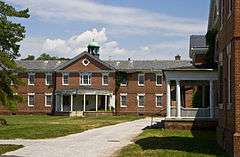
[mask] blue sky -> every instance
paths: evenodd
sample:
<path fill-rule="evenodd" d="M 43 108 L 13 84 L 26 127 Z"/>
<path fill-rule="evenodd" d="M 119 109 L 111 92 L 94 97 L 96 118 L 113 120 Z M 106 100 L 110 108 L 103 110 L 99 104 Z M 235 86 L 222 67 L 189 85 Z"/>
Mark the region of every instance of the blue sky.
<path fill-rule="evenodd" d="M 125 59 L 129 58 L 136 59 L 173 59 L 176 54 L 180 54 L 184 59 L 188 59 L 189 35 L 194 34 L 206 34 L 209 5 L 209 0 L 110 0 L 37 0 L 6 0 L 19 9 L 29 8 L 31 17 L 27 19 L 16 20 L 26 26 L 26 39 L 22 42 L 21 51 L 22 57 L 32 54 L 37 56 L 44 52 L 54 55 L 68 57 L 73 57 L 85 50 L 88 43 L 93 39 L 97 40 L 101 45 L 100 57 L 103 59 Z"/>

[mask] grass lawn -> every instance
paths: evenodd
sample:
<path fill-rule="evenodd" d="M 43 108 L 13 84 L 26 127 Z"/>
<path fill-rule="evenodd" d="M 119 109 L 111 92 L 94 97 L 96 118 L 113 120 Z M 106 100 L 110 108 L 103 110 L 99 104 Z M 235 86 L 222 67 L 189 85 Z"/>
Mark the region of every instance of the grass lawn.
<path fill-rule="evenodd" d="M 7 126 L 0 126 L 0 139 L 14 139 L 18 138 L 29 139 L 37 139 L 50 138 L 68 135 L 69 134 L 78 133 L 89 129 L 96 128 L 104 126 L 111 125 L 143 118 L 138 116 L 105 116 L 95 117 L 77 118 L 73 118 L 62 116 L 32 115 L 16 115 L 14 116 L 0 116 L 0 118 L 3 118 L 7 120 L 8 124 Z"/>
<path fill-rule="evenodd" d="M 120 151 L 118 155 L 121 157 L 136 157 L 134 156 L 143 157 L 173 157 L 226 157 L 226 155 L 220 148 L 217 144 L 215 139 L 216 139 L 214 131 L 196 131 L 176 130 L 154 129 L 146 129 L 142 134 L 138 136 L 134 143 L 127 146 Z"/>
<path fill-rule="evenodd" d="M 0 145 L 0 155 L 10 151 L 13 151 L 19 149 L 23 147 L 22 145 Z"/>

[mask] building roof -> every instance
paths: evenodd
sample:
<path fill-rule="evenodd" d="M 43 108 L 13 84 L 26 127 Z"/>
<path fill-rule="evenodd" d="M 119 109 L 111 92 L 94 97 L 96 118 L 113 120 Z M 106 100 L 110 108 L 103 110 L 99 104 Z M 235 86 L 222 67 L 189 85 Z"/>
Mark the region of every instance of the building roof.
<path fill-rule="evenodd" d="M 111 60 L 112 61 L 109 60 L 105 61 L 101 61 L 103 62 L 111 67 L 113 67 L 118 70 L 130 72 L 133 71 L 145 71 L 143 70 L 152 71 L 160 71 L 166 69 L 178 68 L 186 66 L 191 66 L 191 62 L 186 60 L 179 61 L 169 60 L 133 60 L 129 61 Z M 59 67 L 64 67 L 64 65 L 66 66 L 69 62 L 70 61 L 64 60 L 60 60 L 62 61 L 56 60 L 50 60 L 46 61 L 38 60 L 18 60 L 16 61 L 18 65 L 23 67 L 30 71 L 53 71 L 59 69 Z"/>
<path fill-rule="evenodd" d="M 27 70 L 40 71 L 53 71 L 59 66 L 68 61 L 66 60 L 50 60 L 46 61 L 40 60 L 16 60 L 16 63 L 20 66 L 27 69 Z"/>
<path fill-rule="evenodd" d="M 127 61 L 116 60 L 112 61 L 104 61 L 111 65 L 115 67 L 115 69 L 123 71 L 139 71 L 143 70 L 157 71 L 172 68 L 176 68 L 184 66 L 190 66 L 192 65 L 190 61 L 184 60 L 177 61 L 173 60 L 133 60 Z"/>
<path fill-rule="evenodd" d="M 206 52 L 208 48 L 207 43 L 206 45 L 206 40 L 205 35 L 191 35 L 190 38 L 190 45 L 189 54 L 190 58 L 193 58 L 194 53 L 199 53 L 199 54 L 203 53 L 207 53 Z"/>

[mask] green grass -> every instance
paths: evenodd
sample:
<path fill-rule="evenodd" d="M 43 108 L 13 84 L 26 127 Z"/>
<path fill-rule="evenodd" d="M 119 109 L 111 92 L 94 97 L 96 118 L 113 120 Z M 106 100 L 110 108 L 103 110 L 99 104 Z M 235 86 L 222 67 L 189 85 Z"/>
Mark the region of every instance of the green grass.
<path fill-rule="evenodd" d="M 18 138 L 29 139 L 37 139 L 50 138 L 68 135 L 69 134 L 78 133 L 89 129 L 96 128 L 104 126 L 116 124 L 129 121 L 135 120 L 141 118 L 137 116 L 107 116 L 93 117 L 77 118 L 73 118 L 62 116 L 56 116 L 38 115 L 40 116 L 34 115 L 17 115 L 13 116 L 0 116 L 0 118 L 3 118 L 7 120 L 8 124 L 7 126 L 0 126 L 0 139 L 14 139 Z"/>
<path fill-rule="evenodd" d="M 226 157 L 226 155 L 220 148 L 217 144 L 216 140 L 215 131 L 196 131 L 176 130 L 154 129 L 146 129 L 142 134 L 138 136 L 134 143 L 127 146 L 122 149 L 118 154 L 121 157 L 136 157 L 134 156 L 143 157 L 173 157 Z"/>
<path fill-rule="evenodd" d="M 23 147 L 22 145 L 0 145 L 0 155 L 10 151 L 13 151 L 19 149 Z"/>

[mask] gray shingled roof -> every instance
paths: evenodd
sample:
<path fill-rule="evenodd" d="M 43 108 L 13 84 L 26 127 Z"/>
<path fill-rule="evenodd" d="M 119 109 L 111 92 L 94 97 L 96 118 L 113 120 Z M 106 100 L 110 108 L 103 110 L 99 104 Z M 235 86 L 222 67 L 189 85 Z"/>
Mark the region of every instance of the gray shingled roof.
<path fill-rule="evenodd" d="M 181 67 L 190 66 L 192 65 L 190 61 L 184 60 L 180 61 L 168 60 L 139 60 L 125 61 L 116 60 L 112 61 L 104 61 L 106 62 L 114 67 L 119 70 L 129 71 L 134 70 L 157 70 L 155 71 L 160 70 L 169 69 Z"/>
<path fill-rule="evenodd" d="M 62 64 L 66 62 L 66 60 L 60 60 L 62 61 L 56 60 L 50 60 L 46 61 L 38 60 L 17 60 L 16 63 L 20 66 L 27 69 L 27 70 L 42 71 L 52 71 L 56 69 L 54 68 L 56 68 Z"/>
<path fill-rule="evenodd" d="M 206 39 L 204 35 L 191 35 L 190 38 L 190 48 L 207 48 L 206 41 Z"/>

